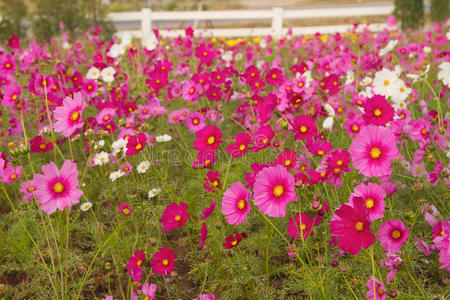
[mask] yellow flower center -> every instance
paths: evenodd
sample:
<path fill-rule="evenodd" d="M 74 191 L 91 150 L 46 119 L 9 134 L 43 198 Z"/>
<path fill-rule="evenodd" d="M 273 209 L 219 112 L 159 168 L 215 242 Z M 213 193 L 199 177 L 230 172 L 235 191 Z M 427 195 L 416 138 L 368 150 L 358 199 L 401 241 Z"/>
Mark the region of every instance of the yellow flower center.
<path fill-rule="evenodd" d="M 291 163 L 291 160 L 286 160 L 285 162 L 285 166 L 287 166 L 291 165 L 292 161 Z"/>
<path fill-rule="evenodd" d="M 212 186 L 218 186 L 219 182 L 216 180 L 214 180 L 212 184 L 214 185 Z"/>
<path fill-rule="evenodd" d="M 381 116 L 382 113 L 381 110 L 377 108 L 377 110 L 376 108 L 373 114 L 377 117 Z"/>
<path fill-rule="evenodd" d="M 276 74 L 272 74 L 272 78 L 275 79 L 277 78 L 277 75 Z"/>
<path fill-rule="evenodd" d="M 142 147 L 142 145 L 141 144 L 137 144 L 135 148 L 136 150 L 140 150 Z"/>
<path fill-rule="evenodd" d="M 191 88 L 189 91 L 190 94 L 193 94 L 195 90 L 193 89 L 195 88 Z"/>
<path fill-rule="evenodd" d="M 307 127 L 302 125 L 300 128 L 300 132 L 302 133 L 306 133 L 308 131 Z"/>
<path fill-rule="evenodd" d="M 12 97 L 12 100 L 16 100 L 17 99 L 17 95 L 15 93 Z"/>
<path fill-rule="evenodd" d="M 11 68 L 11 64 L 10 63 L 6 63 L 5 65 L 6 69 L 7 69 Z"/>
<path fill-rule="evenodd" d="M 46 149 L 46 144 L 40 144 L 39 148 L 42 150 Z"/>
<path fill-rule="evenodd" d="M 141 266 L 143 262 L 141 261 L 143 260 L 138 260 L 137 265 L 140 266 Z"/>
<path fill-rule="evenodd" d="M 387 86 L 391 83 L 387 80 L 385 80 L 384 83 L 385 86 Z"/>
<path fill-rule="evenodd" d="M 340 174 L 341 173 L 341 169 L 339 168 L 335 168 L 334 171 L 335 174 Z"/>
<path fill-rule="evenodd" d="M 281 197 L 283 195 L 284 191 L 284 187 L 282 185 L 278 185 L 274 187 L 273 192 L 274 196 L 279 197 Z"/>
<path fill-rule="evenodd" d="M 130 212 L 128 208 L 124 208 L 123 210 L 124 214 L 128 215 L 129 213 Z"/>
<path fill-rule="evenodd" d="M 366 198 L 365 204 L 368 209 L 370 209 L 374 207 L 374 200 L 372 198 L 368 198 L 367 200 Z"/>
<path fill-rule="evenodd" d="M 362 231 L 364 230 L 364 226 L 362 222 L 357 222 L 355 225 L 355 229 L 358 231 Z"/>
<path fill-rule="evenodd" d="M 208 144 L 210 145 L 214 144 L 215 141 L 215 137 L 214 136 L 210 136 L 207 141 Z"/>
<path fill-rule="evenodd" d="M 15 174 L 11 174 L 10 177 L 11 180 L 13 180 L 17 178 L 17 175 Z"/>
<path fill-rule="evenodd" d="M 244 151 L 246 147 L 243 143 L 242 145 L 239 146 L 239 150 L 242 151 Z"/>
<path fill-rule="evenodd" d="M 324 151 L 320 150 L 316 153 L 321 156 L 324 154 Z"/>
<path fill-rule="evenodd" d="M 32 186 L 27 189 L 29 192 L 32 192 L 36 189 L 34 188 L 36 187 Z"/>
<path fill-rule="evenodd" d="M 243 210 L 244 209 L 246 205 L 245 206 L 245 201 L 241 199 L 240 201 L 239 199 L 238 205 L 237 205 L 240 210 Z"/>
<path fill-rule="evenodd" d="M 58 183 L 54 184 L 53 189 L 55 193 L 59 194 L 63 192 L 65 188 L 63 184 L 60 182 L 56 182 Z"/>
<path fill-rule="evenodd" d="M 339 160 L 335 163 L 339 166 L 342 166 L 343 165 L 343 161 L 341 160 Z"/>
<path fill-rule="evenodd" d="M 168 259 L 163 259 L 162 262 L 163 266 L 167 266 L 169 263 Z"/>
<path fill-rule="evenodd" d="M 230 243 L 234 246 L 236 246 L 237 242 L 237 240 L 234 240 Z"/>
<path fill-rule="evenodd" d="M 76 111 L 72 113 L 70 118 L 71 118 L 72 121 L 77 121 L 79 119 L 80 115 L 78 111 Z"/>
<path fill-rule="evenodd" d="M 422 134 L 425 135 L 428 133 L 427 129 L 425 128 L 424 127 L 421 131 Z"/>
<path fill-rule="evenodd" d="M 353 125 L 352 127 L 352 131 L 355 132 L 356 132 L 360 129 L 359 128 L 357 125 Z"/>
<path fill-rule="evenodd" d="M 385 293 L 385 292 L 380 286 L 377 290 L 377 293 L 381 295 L 384 295 Z"/>
<path fill-rule="evenodd" d="M 174 218 L 175 221 L 178 222 L 181 220 L 181 216 L 180 215 L 176 215 Z"/>
<path fill-rule="evenodd" d="M 104 116 L 103 120 L 106 121 L 107 121 L 111 118 L 109 117 L 111 116 L 108 115 Z"/>
<path fill-rule="evenodd" d="M 400 231 L 396 230 L 392 232 L 392 236 L 395 240 L 396 239 L 400 238 L 401 234 Z"/>
<path fill-rule="evenodd" d="M 209 159 L 205 161 L 205 165 L 209 165 L 211 163 L 211 159 L 210 161 Z"/>
<path fill-rule="evenodd" d="M 194 120 L 193 118 L 193 124 L 196 125 L 200 122 L 199 121 L 196 117 Z"/>
<path fill-rule="evenodd" d="M 307 230 L 306 229 L 306 225 L 305 224 L 301 224 L 300 229 L 301 227 L 301 231 Z"/>
<path fill-rule="evenodd" d="M 381 150 L 378 148 L 375 147 L 371 149 L 370 154 L 373 159 L 375 159 L 379 158 L 381 154 Z"/>

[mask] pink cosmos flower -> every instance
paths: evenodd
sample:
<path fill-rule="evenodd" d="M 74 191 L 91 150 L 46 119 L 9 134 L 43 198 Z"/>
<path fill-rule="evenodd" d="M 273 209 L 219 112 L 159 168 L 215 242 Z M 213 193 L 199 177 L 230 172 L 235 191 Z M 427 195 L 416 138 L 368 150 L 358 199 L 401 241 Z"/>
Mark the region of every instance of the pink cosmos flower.
<path fill-rule="evenodd" d="M 52 161 L 50 164 L 42 166 L 43 174 L 35 174 L 33 180 L 36 186 L 35 194 L 37 202 L 41 204 L 41 209 L 49 215 L 55 212 L 57 209 L 62 211 L 66 208 L 70 208 L 74 204 L 79 203 L 79 199 L 84 192 L 77 188 L 79 184 L 78 177 L 77 165 L 73 162 L 67 159 L 63 164 L 59 171 L 57 167 Z"/>
<path fill-rule="evenodd" d="M 220 181 L 220 176 L 221 176 L 220 172 L 216 171 L 208 171 L 206 175 L 206 178 L 204 178 L 204 182 L 203 185 L 205 190 L 209 192 L 211 192 L 221 188 Z"/>
<path fill-rule="evenodd" d="M 222 214 L 226 215 L 226 219 L 229 224 L 233 224 L 238 225 L 243 222 L 247 222 L 247 215 L 250 210 L 249 201 L 251 197 L 251 192 L 245 188 L 241 182 L 235 182 L 225 191 L 223 195 L 222 206 Z"/>
<path fill-rule="evenodd" d="M 366 294 L 367 300 L 373 300 L 375 299 L 380 300 L 384 300 L 386 297 L 386 289 L 383 283 L 378 280 L 371 275 L 369 280 L 366 283 L 366 285 L 369 290 Z M 375 291 L 374 288 L 374 279 L 375 281 Z"/>
<path fill-rule="evenodd" d="M 206 126 L 205 121 L 206 120 L 204 116 L 200 113 L 198 112 L 194 112 L 189 115 L 186 120 L 186 125 L 188 129 L 192 132 L 196 132 L 200 130 Z"/>
<path fill-rule="evenodd" d="M 142 293 L 146 296 L 145 300 L 150 300 L 154 299 L 156 293 L 157 287 L 155 284 L 151 284 L 149 285 L 148 283 L 144 283 L 142 286 Z"/>
<path fill-rule="evenodd" d="M 197 140 L 194 141 L 194 150 L 203 151 L 207 151 L 216 152 L 219 146 L 223 141 L 221 140 L 222 134 L 220 130 L 216 125 L 210 125 L 196 132 L 196 136 Z"/>
<path fill-rule="evenodd" d="M 202 215 L 201 220 L 203 220 L 209 217 L 214 211 L 216 207 L 217 201 L 216 199 L 212 199 L 211 202 L 210 206 L 206 208 L 202 211 Z"/>
<path fill-rule="evenodd" d="M 20 166 L 19 165 L 16 169 L 14 166 L 11 165 L 3 169 L 3 171 L 2 182 L 8 184 L 9 184 L 19 179 L 21 176 L 22 167 Z"/>
<path fill-rule="evenodd" d="M 300 216 L 297 212 L 295 218 L 290 218 L 289 223 L 288 221 L 287 231 L 290 236 L 295 239 L 299 239 L 300 235 L 301 232 L 303 236 L 303 240 L 307 238 L 311 232 L 312 228 L 314 225 L 314 219 L 309 217 L 309 215 L 305 213 L 301 213 L 301 219 L 300 221 Z M 321 219 L 320 217 L 316 217 L 317 219 Z"/>
<path fill-rule="evenodd" d="M 335 212 L 330 222 L 331 236 L 337 240 L 337 244 L 341 249 L 354 255 L 358 254 L 362 247 L 366 249 L 375 242 L 375 237 L 370 230 L 370 223 L 367 217 L 367 212 L 364 204 L 362 198 L 355 198 L 353 200 L 353 207 L 347 203 L 340 206 Z"/>
<path fill-rule="evenodd" d="M 274 167 L 267 167 L 261 170 L 256 176 L 254 186 L 254 202 L 261 212 L 271 217 L 284 217 L 286 214 L 286 205 L 293 200 L 298 201 L 295 191 L 295 180 L 293 175 L 289 173 L 283 166 L 278 165 Z"/>
<path fill-rule="evenodd" d="M 394 136 L 389 129 L 377 126 L 368 126 L 361 129 L 359 134 L 354 138 L 350 147 L 349 151 L 352 157 L 353 167 L 359 170 L 359 173 L 369 177 L 378 177 L 391 174 L 392 170 L 390 165 L 392 159 L 400 158 L 401 156 L 397 149 L 396 140 Z"/>
<path fill-rule="evenodd" d="M 36 187 L 33 180 L 28 180 L 30 181 L 23 181 L 20 186 L 20 192 L 24 194 L 22 197 L 23 201 L 26 202 L 27 202 L 33 199 L 34 193 L 36 189 Z M 1 165 L 0 167 L 1 169 Z"/>
<path fill-rule="evenodd" d="M 363 106 L 364 110 L 364 114 L 363 116 L 364 120 L 367 124 L 371 124 L 379 126 L 384 126 L 389 122 L 393 120 L 394 114 L 394 109 L 389 103 L 384 96 L 379 95 L 375 95 L 366 101 Z"/>
<path fill-rule="evenodd" d="M 444 269 L 448 271 L 450 271 L 450 221 L 447 221 L 442 223 L 442 229 L 441 234 L 443 239 L 442 240 L 441 246 L 439 248 L 440 252 L 439 253 L 439 262 L 443 264 L 440 268 L 440 269 Z"/>
<path fill-rule="evenodd" d="M 208 231 L 207 226 L 205 222 L 203 222 L 202 225 L 200 232 L 200 237 L 199 241 L 200 241 L 199 245 L 199 249 L 201 249 L 203 248 L 207 238 Z"/>
<path fill-rule="evenodd" d="M 187 212 L 188 204 L 181 202 L 178 205 L 175 201 L 167 206 L 162 215 L 161 223 L 164 225 L 163 230 L 167 232 L 177 227 L 180 228 L 185 224 L 190 214 Z"/>
<path fill-rule="evenodd" d="M 380 241 L 381 246 L 387 251 L 391 251 L 400 252 L 402 244 L 406 242 L 409 236 L 409 228 L 406 228 L 403 222 L 398 220 L 389 220 L 380 225 L 377 236 Z"/>
<path fill-rule="evenodd" d="M 142 266 L 145 260 L 145 255 L 143 250 L 136 250 L 134 254 L 134 256 L 129 257 L 129 262 L 126 266 L 126 268 L 129 272 L 129 275 L 132 276 L 133 280 L 137 282 L 141 281 L 142 275 Z"/>
<path fill-rule="evenodd" d="M 369 221 L 373 221 L 384 217 L 384 202 L 386 194 L 383 188 L 377 184 L 371 183 L 366 184 L 362 183 L 354 188 L 354 192 L 350 196 L 350 203 L 354 197 L 361 197 L 365 204 L 366 209 L 367 207 Z"/>
<path fill-rule="evenodd" d="M 269 124 L 268 124 L 261 127 L 252 134 L 253 143 L 252 144 L 252 148 L 250 148 L 251 151 L 256 152 L 265 149 L 271 145 L 271 141 L 273 138 L 275 133 L 274 132 L 272 128 Z"/>
<path fill-rule="evenodd" d="M 54 112 L 54 116 L 57 121 L 53 125 L 54 131 L 59 132 L 66 137 L 68 137 L 74 133 L 77 129 L 83 126 L 82 114 L 85 110 L 86 104 L 82 98 L 82 93 L 74 93 L 74 98 L 66 97 L 63 101 L 63 106 L 57 107 Z"/>
<path fill-rule="evenodd" d="M 156 274 L 164 275 L 168 275 L 175 267 L 174 263 L 175 261 L 175 254 L 173 250 L 167 247 L 164 247 L 158 250 L 153 256 L 151 263 L 150 262 L 153 272 Z"/>
<path fill-rule="evenodd" d="M 317 133 L 317 127 L 313 119 L 308 115 L 300 115 L 295 118 L 292 125 L 293 129 L 294 135 L 295 140 L 302 140 L 314 137 Z"/>
<path fill-rule="evenodd" d="M 105 107 L 107 108 L 103 108 L 97 115 L 96 118 L 97 124 L 101 125 L 105 125 L 111 123 L 113 118 L 116 116 L 116 112 L 114 108 L 109 107 Z"/>
<path fill-rule="evenodd" d="M 123 202 L 118 207 L 119 213 L 120 211 L 123 215 L 127 216 L 131 215 L 132 211 L 131 207 L 127 203 Z"/>
<path fill-rule="evenodd" d="M 128 139 L 126 149 L 126 155 L 129 156 L 136 154 L 143 150 L 146 144 L 147 140 L 145 133 L 140 132 L 142 133 L 137 134 L 137 136 L 130 136 Z"/>
<path fill-rule="evenodd" d="M 251 141 L 251 137 L 249 134 L 240 132 L 232 139 L 235 141 L 234 144 L 229 144 L 226 150 L 233 158 L 244 156 L 247 152 L 248 150 L 248 146 Z"/>
<path fill-rule="evenodd" d="M 29 141 L 30 143 L 30 152 L 33 153 L 39 153 L 51 151 L 54 147 L 52 142 L 45 140 L 43 136 L 41 135 L 37 135 Z"/>

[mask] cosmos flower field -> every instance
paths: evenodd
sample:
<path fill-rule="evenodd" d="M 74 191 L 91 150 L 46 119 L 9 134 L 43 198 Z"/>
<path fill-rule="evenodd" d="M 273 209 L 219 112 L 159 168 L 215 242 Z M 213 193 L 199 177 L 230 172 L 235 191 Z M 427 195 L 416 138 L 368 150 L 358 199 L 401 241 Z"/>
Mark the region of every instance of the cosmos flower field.
<path fill-rule="evenodd" d="M 450 54 L 448 26 L 434 24 L 427 30 L 401 32 L 394 26 L 376 34 L 360 26 L 343 34 L 225 39 L 197 37 L 189 26 L 179 38 L 162 38 L 156 31 L 142 43 L 123 34 L 106 41 L 100 39 L 101 28 L 92 28 L 76 41 L 69 41 L 66 34 L 45 44 L 24 41 L 13 35 L 0 50 L 0 151 L 0 298 L 5 299 L 308 299 L 448 299 L 450 295 L 449 146 Z"/>

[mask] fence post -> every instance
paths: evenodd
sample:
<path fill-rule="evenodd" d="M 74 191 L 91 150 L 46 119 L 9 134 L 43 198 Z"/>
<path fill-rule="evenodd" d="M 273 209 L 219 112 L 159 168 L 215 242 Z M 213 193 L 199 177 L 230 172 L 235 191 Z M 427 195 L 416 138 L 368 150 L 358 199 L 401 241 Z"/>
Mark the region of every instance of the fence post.
<path fill-rule="evenodd" d="M 280 36 L 282 35 L 283 21 L 283 8 L 281 7 L 273 7 L 273 12 L 272 27 L 272 31 L 275 36 Z"/>
<path fill-rule="evenodd" d="M 143 8 L 141 11 L 141 35 L 142 33 L 141 39 L 143 40 L 149 36 L 152 29 L 151 10 L 150 8 Z"/>

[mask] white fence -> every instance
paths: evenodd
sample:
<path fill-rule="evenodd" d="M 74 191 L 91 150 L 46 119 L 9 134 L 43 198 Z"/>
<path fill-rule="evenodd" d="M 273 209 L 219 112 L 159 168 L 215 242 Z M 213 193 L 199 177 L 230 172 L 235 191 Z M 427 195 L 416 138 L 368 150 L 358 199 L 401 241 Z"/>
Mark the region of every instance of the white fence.
<path fill-rule="evenodd" d="M 129 31 L 134 36 L 138 38 L 148 36 L 152 29 L 153 22 L 163 21 L 175 24 L 182 21 L 193 21 L 195 25 L 199 20 L 206 21 L 220 21 L 224 22 L 243 21 L 271 20 L 271 27 L 263 28 L 238 28 L 206 29 L 196 29 L 194 34 L 205 36 L 218 36 L 225 37 L 248 36 L 263 36 L 268 35 L 281 36 L 287 33 L 288 28 L 283 27 L 284 20 L 293 19 L 331 18 L 348 17 L 373 16 L 381 16 L 388 15 L 393 12 L 394 7 L 392 3 L 383 3 L 381 4 L 311 8 L 299 9 L 284 9 L 279 7 L 275 7 L 271 10 L 238 10 L 216 11 L 176 11 L 170 12 L 152 11 L 147 8 L 143 9 L 139 12 L 110 13 L 109 17 L 115 24 L 139 22 L 141 29 Z M 353 28 L 353 25 L 333 25 L 331 26 L 299 27 L 293 27 L 292 30 L 294 35 L 321 33 L 328 34 L 339 32 L 343 32 Z M 185 30 L 160 30 L 160 35 L 170 37 L 176 37 L 183 34 Z M 379 31 L 385 28 L 385 24 L 370 24 L 368 28 L 374 31 Z"/>

